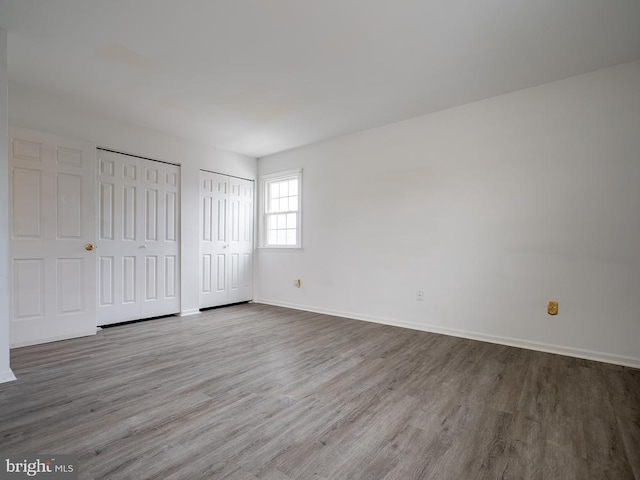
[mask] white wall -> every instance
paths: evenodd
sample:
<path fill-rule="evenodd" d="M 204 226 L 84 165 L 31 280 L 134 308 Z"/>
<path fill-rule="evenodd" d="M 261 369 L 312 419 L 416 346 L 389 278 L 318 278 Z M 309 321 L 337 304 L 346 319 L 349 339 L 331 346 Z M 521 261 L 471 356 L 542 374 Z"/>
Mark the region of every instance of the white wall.
<path fill-rule="evenodd" d="M 63 99 L 11 83 L 9 87 L 9 123 L 13 126 L 29 128 L 62 135 L 95 143 L 99 146 L 155 159 L 181 164 L 181 277 L 181 309 L 184 314 L 197 312 L 199 304 L 198 268 L 199 244 L 199 169 L 205 169 L 249 179 L 255 179 L 257 167 L 255 159 L 167 135 L 160 132 L 99 117 L 84 112 Z"/>
<path fill-rule="evenodd" d="M 393 324 L 640 366 L 640 62 L 634 62 L 490 99 L 260 159 L 258 163 L 260 175 L 303 167 L 303 251 L 260 251 L 257 259 L 256 300 Z M 559 316 L 545 314 L 549 299 L 559 299 Z M 425 290 L 424 302 L 416 301 L 416 290 Z M 292 286 L 295 278 L 302 278 L 302 289 Z"/>
<path fill-rule="evenodd" d="M 0 28 L 0 383 L 15 379 L 10 369 L 9 346 L 9 321 L 11 314 L 9 297 L 8 262 L 9 258 L 8 249 L 8 237 L 6 233 L 8 229 L 8 97 L 7 44 L 7 33 Z"/>

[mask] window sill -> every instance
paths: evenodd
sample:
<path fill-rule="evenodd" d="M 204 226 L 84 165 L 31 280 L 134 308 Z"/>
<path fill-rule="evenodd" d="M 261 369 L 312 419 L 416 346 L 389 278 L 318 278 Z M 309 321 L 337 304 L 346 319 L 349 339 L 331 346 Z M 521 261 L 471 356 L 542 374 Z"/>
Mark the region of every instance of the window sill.
<path fill-rule="evenodd" d="M 264 246 L 259 246 L 258 245 L 257 250 L 261 251 L 272 252 L 277 252 L 294 251 L 299 252 L 303 251 L 303 247 L 291 246 L 284 247 Z"/>

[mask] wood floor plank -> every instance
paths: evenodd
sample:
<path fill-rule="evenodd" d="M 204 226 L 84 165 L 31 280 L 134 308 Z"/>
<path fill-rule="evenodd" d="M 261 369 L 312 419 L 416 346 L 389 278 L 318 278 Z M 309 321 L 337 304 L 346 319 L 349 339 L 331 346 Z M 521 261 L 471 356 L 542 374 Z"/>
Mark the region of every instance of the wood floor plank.
<path fill-rule="evenodd" d="M 623 406 L 620 406 L 616 414 L 617 425 L 624 444 L 625 451 L 629 464 L 632 469 L 636 479 L 640 479 L 640 411 L 636 411 Z"/>
<path fill-rule="evenodd" d="M 193 317 L 170 317 L 104 329 L 96 336 L 12 350 L 12 365 L 19 380 L 0 386 L 0 451 L 15 453 L 69 453 L 78 455 L 81 480 L 204 479 L 249 480 L 436 479 L 640 479 L 640 370 L 266 305 L 246 304 L 206 311 Z"/>

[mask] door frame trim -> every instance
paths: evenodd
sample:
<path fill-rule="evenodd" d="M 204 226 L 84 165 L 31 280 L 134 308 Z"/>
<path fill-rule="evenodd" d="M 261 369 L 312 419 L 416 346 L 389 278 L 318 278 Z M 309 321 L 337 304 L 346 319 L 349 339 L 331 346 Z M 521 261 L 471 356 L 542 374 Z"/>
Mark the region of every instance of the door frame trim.
<path fill-rule="evenodd" d="M 118 154 L 125 155 L 146 160 L 158 162 L 175 166 L 181 167 L 181 164 L 164 160 L 160 160 L 153 158 L 143 156 L 122 151 L 104 147 L 98 146 L 97 145 L 96 149 Z"/>
<path fill-rule="evenodd" d="M 235 175 L 231 175 L 226 173 L 219 172 L 211 170 L 203 169 L 201 167 L 200 171 L 202 171 L 214 174 L 221 175 L 229 177 L 247 181 L 254 182 L 254 186 L 255 184 L 255 179 L 251 179 Z M 255 186 L 254 188 L 254 200 L 255 198 Z"/>

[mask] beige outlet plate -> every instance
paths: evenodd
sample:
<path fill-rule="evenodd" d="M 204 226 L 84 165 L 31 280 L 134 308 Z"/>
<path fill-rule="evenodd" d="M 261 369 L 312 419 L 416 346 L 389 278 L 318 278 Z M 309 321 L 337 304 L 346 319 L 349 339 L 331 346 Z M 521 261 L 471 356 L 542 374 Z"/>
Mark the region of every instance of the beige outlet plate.
<path fill-rule="evenodd" d="M 549 315 L 557 315 L 559 306 L 557 301 L 549 301 L 548 304 L 548 308 L 547 310 Z"/>

